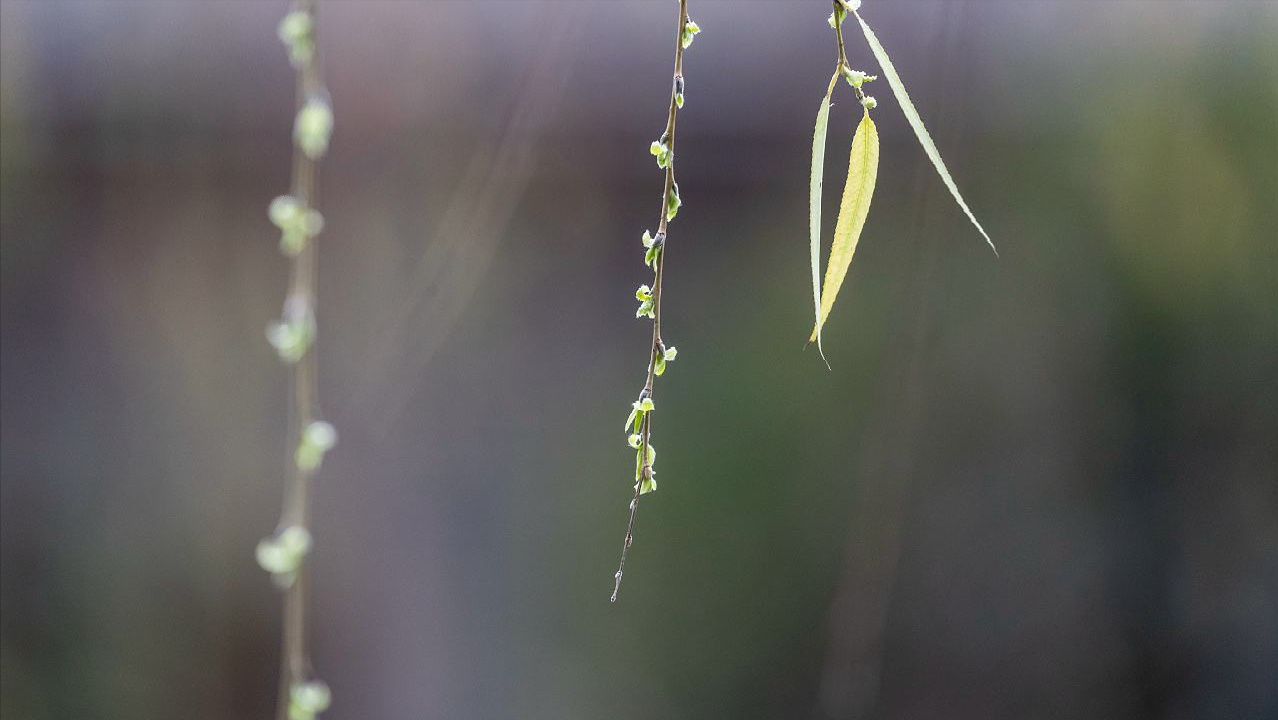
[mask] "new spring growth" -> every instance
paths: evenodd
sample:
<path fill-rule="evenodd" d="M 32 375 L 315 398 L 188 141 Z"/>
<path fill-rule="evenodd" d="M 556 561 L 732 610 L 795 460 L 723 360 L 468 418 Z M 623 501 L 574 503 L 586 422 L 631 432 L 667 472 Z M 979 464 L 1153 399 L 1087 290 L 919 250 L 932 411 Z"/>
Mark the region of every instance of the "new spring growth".
<path fill-rule="evenodd" d="M 655 376 L 660 376 L 664 374 L 666 367 L 666 363 L 675 361 L 677 354 L 677 350 L 674 346 L 666 347 L 663 342 L 658 348 L 658 353 L 655 360 L 653 371 Z"/>
<path fill-rule="evenodd" d="M 288 364 L 294 364 L 305 356 L 315 338 L 316 328 L 315 318 L 309 304 L 303 296 L 291 296 L 285 302 L 282 320 L 269 324 L 266 331 L 267 339 L 274 348 L 282 361 Z"/>
<path fill-rule="evenodd" d="M 645 264 L 649 266 L 655 271 L 659 259 L 664 245 L 665 237 L 664 233 L 658 233 L 655 237 L 651 235 L 649 231 L 645 230 L 642 239 L 643 245 L 646 249 L 645 254 Z"/>
<path fill-rule="evenodd" d="M 685 105 L 685 81 L 683 75 L 684 52 L 701 31 L 700 26 L 688 17 L 688 0 L 679 0 L 679 22 L 672 77 L 672 90 L 667 107 L 665 128 L 658 141 L 652 142 L 649 148 L 664 176 L 664 188 L 661 200 L 657 235 L 645 230 L 642 236 L 645 263 L 654 273 L 652 284 L 641 286 L 635 294 L 639 304 L 636 316 L 653 319 L 651 347 L 646 356 L 646 381 L 639 400 L 635 401 L 626 422 L 627 444 L 636 451 L 635 482 L 629 508 L 629 518 L 614 582 L 612 602 L 617 600 L 628 552 L 632 545 L 639 501 L 642 495 L 657 490 L 652 467 L 656 453 L 651 443 L 653 402 L 651 398 L 655 376 L 663 374 L 667 362 L 674 359 L 676 350 L 663 344 L 660 302 L 667 228 L 683 204 L 675 177 L 674 154 L 677 112 Z"/>
<path fill-rule="evenodd" d="M 319 714 L 328 709 L 331 703 L 331 692 L 329 688 L 324 682 L 317 680 L 311 680 L 304 682 L 294 683 L 290 689 L 289 710 L 289 720 L 313 720 Z"/>
<path fill-rule="evenodd" d="M 632 409 L 627 419 L 625 428 L 628 434 L 628 445 L 636 450 L 636 465 L 635 480 L 639 487 L 640 494 L 645 494 L 656 490 L 656 484 L 653 475 L 652 465 L 655 461 L 656 452 L 651 443 L 647 443 L 647 454 L 648 460 L 645 464 L 643 457 L 644 447 L 642 432 L 647 413 L 654 411 L 654 405 L 647 391 L 641 394 L 640 399 L 632 403 Z"/>
<path fill-rule="evenodd" d="M 654 141 L 650 144 L 650 152 L 656 159 L 657 164 L 660 169 L 664 169 L 668 167 L 670 163 L 671 157 L 670 151 L 663 136 L 662 140 Z"/>
<path fill-rule="evenodd" d="M 294 139 L 298 147 L 312 160 L 317 160 L 323 156 L 327 150 L 334 123 L 332 111 L 327 101 L 317 95 L 311 95 L 296 115 L 294 130 Z"/>
<path fill-rule="evenodd" d="M 291 64 L 296 68 L 301 68 L 310 63 L 314 56 L 315 41 L 314 30 L 314 20 L 310 13 L 302 10 L 298 10 L 289 13 L 282 19 L 277 29 L 278 36 L 288 49 Z"/>
<path fill-rule="evenodd" d="M 295 462 L 298 468 L 305 472 L 313 472 L 319 468 L 325 455 L 335 444 L 337 440 L 337 433 L 332 425 L 323 421 L 313 421 L 306 426 L 302 433 L 295 455 Z"/>
<path fill-rule="evenodd" d="M 280 530 L 275 535 L 261 540 L 256 549 L 256 559 L 261 568 L 272 575 L 272 579 L 279 588 L 286 589 L 292 585 L 301 566 L 312 545 L 312 536 L 303 526 L 291 525 Z"/>
<path fill-rule="evenodd" d="M 635 295 L 640 304 L 636 312 L 636 318 L 644 318 L 655 319 L 655 310 L 654 299 L 651 287 L 644 283 L 637 288 Z"/>
<path fill-rule="evenodd" d="M 828 23 L 831 28 L 836 28 L 837 24 L 841 24 L 846 17 L 849 10 L 855 11 L 860 9 L 861 4 L 861 0 L 843 0 L 840 2 L 836 0 L 835 9 L 828 18 Z M 836 21 L 836 13 L 838 16 Z"/>
<path fill-rule="evenodd" d="M 632 403 L 632 409 L 627 419 L 625 428 L 628 432 L 632 433 L 632 437 L 637 437 L 640 433 L 645 414 L 655 409 L 653 402 L 646 391 L 640 395 L 640 399 Z M 637 440 L 632 443 L 632 447 L 637 447 Z"/>
<path fill-rule="evenodd" d="M 643 462 L 643 447 L 637 448 L 635 480 L 639 487 L 639 494 L 641 495 L 656 491 L 657 487 L 654 468 L 656 452 L 655 448 L 650 441 L 647 445 L 647 462 Z"/>
<path fill-rule="evenodd" d="M 846 63 L 841 69 L 844 79 L 853 87 L 859 89 L 867 82 L 871 82 L 878 79 L 878 76 L 869 75 L 862 71 L 852 70 Z"/>
<path fill-rule="evenodd" d="M 318 211 L 304 207 L 298 199 L 292 196 L 286 195 L 275 198 L 271 203 L 268 212 L 270 219 L 281 231 L 280 249 L 286 256 L 295 257 L 300 253 L 308 240 L 318 235 L 323 230 L 323 218 Z"/>
<path fill-rule="evenodd" d="M 666 211 L 667 221 L 672 221 L 681 207 L 682 203 L 677 182 L 671 182 L 671 187 L 666 202 Z"/>
<path fill-rule="evenodd" d="M 701 29 L 695 21 L 688 19 L 683 30 L 681 40 L 682 48 L 687 49 L 693 42 L 695 36 L 701 32 Z"/>

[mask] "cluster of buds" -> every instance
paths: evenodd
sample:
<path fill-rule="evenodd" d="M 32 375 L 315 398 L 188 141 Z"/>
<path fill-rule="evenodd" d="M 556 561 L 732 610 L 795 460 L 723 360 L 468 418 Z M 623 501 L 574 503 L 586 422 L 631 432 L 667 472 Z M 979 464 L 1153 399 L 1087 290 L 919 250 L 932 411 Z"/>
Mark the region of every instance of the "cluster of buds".
<path fill-rule="evenodd" d="M 645 443 L 643 435 L 647 414 L 653 411 L 655 407 L 649 393 L 645 390 L 639 399 L 632 404 L 632 409 L 627 419 L 625 427 L 628 437 L 628 444 L 636 450 L 636 459 L 635 480 L 640 494 L 645 494 L 656 490 L 655 472 L 653 468 L 656 452 L 650 442 Z M 645 459 L 645 444 L 647 450 Z"/>
<path fill-rule="evenodd" d="M 287 256 L 294 257 L 300 254 L 306 243 L 320 233 L 323 228 L 323 217 L 318 211 L 304 206 L 301 201 L 289 194 L 274 199 L 269 206 L 268 213 L 270 220 L 281 230 L 280 250 Z"/>
<path fill-rule="evenodd" d="M 256 549 L 256 558 L 260 567 L 271 575 L 276 585 L 282 589 L 286 589 L 292 586 L 303 563 L 312 546 L 312 536 L 303 526 L 291 525 L 281 529 L 274 535 L 260 541 Z"/>

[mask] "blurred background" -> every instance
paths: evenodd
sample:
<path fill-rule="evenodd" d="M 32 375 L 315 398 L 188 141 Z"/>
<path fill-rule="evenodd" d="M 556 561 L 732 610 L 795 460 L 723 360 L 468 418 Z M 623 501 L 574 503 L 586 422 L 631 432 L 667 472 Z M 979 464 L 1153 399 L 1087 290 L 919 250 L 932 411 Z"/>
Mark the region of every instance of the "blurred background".
<path fill-rule="evenodd" d="M 319 363 L 323 411 L 342 434 L 315 487 L 312 634 L 316 672 L 334 688 L 328 718 L 1278 718 L 1278 12 L 1276 2 L 868 1 L 862 11 L 894 58 L 965 196 L 1002 251 L 996 259 L 947 195 L 883 82 L 874 85 L 883 157 L 874 209 L 824 340 L 832 371 L 804 343 L 811 326 L 806 194 L 812 120 L 837 56 L 826 2 L 690 2 L 704 31 L 686 54 L 687 103 L 678 122 L 682 209 L 668 239 L 664 335 L 683 352 L 656 387 L 661 491 L 645 498 L 619 603 L 608 603 L 630 495 L 632 459 L 621 425 L 643 382 L 650 326 L 634 318 L 633 288 L 648 280 L 639 235 L 655 225 L 662 178 L 646 148 L 664 126 L 677 14 L 676 2 L 350 2 L 322 1 L 320 41 L 337 127 L 321 172 Z M 277 678 L 280 601 L 252 551 L 277 522 L 286 456 L 287 376 L 262 333 L 279 312 L 288 272 L 265 208 L 288 187 L 294 73 L 274 32 L 286 1 L 6 1 L 0 2 L 0 236 L 2 240 L 0 664 L 3 720 L 271 717 Z M 827 157 L 827 244 L 859 109 L 846 86 L 837 90 Z M 853 65 L 878 71 L 861 36 L 848 30 Z"/>

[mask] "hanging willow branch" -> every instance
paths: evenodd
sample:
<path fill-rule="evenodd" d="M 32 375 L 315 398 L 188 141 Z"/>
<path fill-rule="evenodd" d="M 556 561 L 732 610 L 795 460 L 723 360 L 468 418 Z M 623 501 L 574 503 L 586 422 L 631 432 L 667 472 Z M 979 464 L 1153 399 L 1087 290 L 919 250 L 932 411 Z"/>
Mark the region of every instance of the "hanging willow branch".
<path fill-rule="evenodd" d="M 638 505 L 642 495 L 657 490 L 654 467 L 656 452 L 651 443 L 654 379 L 664 373 L 667 363 L 676 360 L 677 349 L 664 344 L 661 333 L 661 305 L 663 272 L 668 225 L 675 217 L 682 204 L 674 168 L 677 113 L 684 103 L 683 55 L 701 29 L 695 22 L 689 20 L 686 0 L 679 0 L 679 17 L 672 87 L 666 126 L 661 138 L 650 145 L 650 152 L 655 156 L 658 167 L 666 171 L 658 224 L 655 236 L 645 230 L 642 240 L 645 250 L 645 262 L 654 272 L 652 285 L 641 285 L 635 293 L 640 304 L 635 316 L 652 319 L 653 326 L 646 381 L 638 399 L 633 404 L 626 425 L 629 445 L 637 450 L 633 494 L 629 507 L 629 518 L 618 568 L 614 576 L 614 589 L 610 600 L 616 603 L 628 552 L 633 542 Z"/>
<path fill-rule="evenodd" d="M 291 259 L 289 281 L 281 319 L 269 325 L 266 336 L 290 371 L 291 389 L 288 465 L 282 511 L 276 532 L 257 545 L 257 560 L 283 592 L 283 625 L 278 720 L 311 720 L 329 706 L 332 697 L 327 684 L 312 677 L 306 631 L 307 556 L 312 544 L 309 522 L 309 483 L 337 439 L 333 426 L 319 418 L 314 347 L 316 336 L 315 306 L 316 238 L 324 226 L 318 209 L 317 162 L 327 151 L 334 119 L 318 66 L 316 0 L 296 0 L 293 9 L 281 22 L 277 31 L 297 72 L 296 111 L 293 132 L 294 149 L 290 194 L 276 198 L 270 205 L 269 217 L 281 229 L 280 251 Z"/>

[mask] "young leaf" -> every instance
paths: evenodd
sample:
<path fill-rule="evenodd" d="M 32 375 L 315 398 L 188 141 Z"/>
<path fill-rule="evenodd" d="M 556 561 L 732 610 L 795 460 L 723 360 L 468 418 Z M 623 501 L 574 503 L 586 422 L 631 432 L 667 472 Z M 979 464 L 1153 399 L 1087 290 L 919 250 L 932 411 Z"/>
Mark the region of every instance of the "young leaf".
<path fill-rule="evenodd" d="M 879 157 L 879 142 L 876 127 L 866 110 L 854 136 L 851 148 L 848 174 L 843 193 L 822 291 L 822 303 L 810 341 L 819 339 L 820 330 L 831 310 L 851 262 L 868 213 L 876 182 Z"/>
<path fill-rule="evenodd" d="M 958 204 L 976 228 L 980 232 L 997 256 L 997 250 L 989 236 L 977 220 L 960 194 L 919 114 L 913 104 L 895 68 L 877 37 L 859 14 L 854 11 L 868 44 L 879 63 L 890 86 L 909 123 L 932 163 L 946 186 Z"/>
<path fill-rule="evenodd" d="M 810 177 L 810 253 L 816 327 L 815 339 L 818 345 L 818 351 L 824 360 L 820 329 L 822 303 L 820 277 L 821 203 L 825 147 L 831 95 L 838 78 L 837 72 L 832 78 L 828 89 L 819 106 L 814 131 Z"/>

